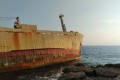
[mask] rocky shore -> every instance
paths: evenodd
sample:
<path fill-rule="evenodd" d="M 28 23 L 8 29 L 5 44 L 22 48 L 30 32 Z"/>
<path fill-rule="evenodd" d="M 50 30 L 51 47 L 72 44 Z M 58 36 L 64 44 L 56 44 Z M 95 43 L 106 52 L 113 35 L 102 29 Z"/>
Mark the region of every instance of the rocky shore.
<path fill-rule="evenodd" d="M 74 60 L 76 61 L 72 61 L 56 64 L 44 67 L 29 69 L 20 71 L 10 72 L 0 74 L 0 80 L 120 80 L 120 64 L 108 64 L 104 65 L 90 66 L 86 64 L 80 63 L 80 60 Z"/>
<path fill-rule="evenodd" d="M 110 64 L 102 65 L 104 66 L 99 65 L 95 67 L 87 65 L 88 64 L 77 63 L 73 66 L 64 68 L 62 71 L 63 72 L 62 75 L 57 79 L 60 80 L 120 80 L 120 64 Z"/>

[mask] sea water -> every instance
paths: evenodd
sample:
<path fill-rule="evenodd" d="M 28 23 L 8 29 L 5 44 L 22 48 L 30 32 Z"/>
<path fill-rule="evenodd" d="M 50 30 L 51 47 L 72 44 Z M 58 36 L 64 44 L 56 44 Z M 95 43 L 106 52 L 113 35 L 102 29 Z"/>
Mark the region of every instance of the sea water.
<path fill-rule="evenodd" d="M 81 59 L 82 63 L 84 63 L 95 66 L 97 65 L 112 64 L 116 64 L 120 63 L 120 46 L 83 46 L 81 49 Z"/>

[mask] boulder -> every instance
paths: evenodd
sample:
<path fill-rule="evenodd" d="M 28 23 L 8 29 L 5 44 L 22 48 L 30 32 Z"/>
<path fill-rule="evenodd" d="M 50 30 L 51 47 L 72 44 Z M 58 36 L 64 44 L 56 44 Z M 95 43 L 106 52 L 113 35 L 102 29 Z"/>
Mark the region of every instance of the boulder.
<path fill-rule="evenodd" d="M 116 68 L 120 68 L 120 64 L 107 64 L 103 66 L 106 67 L 111 67 Z"/>
<path fill-rule="evenodd" d="M 78 64 L 73 65 L 75 66 L 64 68 L 63 71 L 64 74 L 59 77 L 59 80 L 120 80 L 120 64 L 107 64 L 103 66 L 104 65 L 99 65 L 96 67 L 92 67 L 88 65 L 80 63 L 76 63 Z"/>
<path fill-rule="evenodd" d="M 118 75 L 117 78 L 120 79 L 120 75 Z"/>
<path fill-rule="evenodd" d="M 77 68 L 78 67 L 66 67 L 68 68 L 65 68 L 61 71 L 64 73 L 76 72 L 80 72 L 79 71 Z"/>
<path fill-rule="evenodd" d="M 89 66 L 78 66 L 80 67 L 74 66 L 76 67 L 68 67 L 64 69 L 63 68 L 63 73 L 78 72 L 81 72 L 79 71 L 85 72 L 86 75 L 90 75 L 93 74 L 93 69 Z"/>
<path fill-rule="evenodd" d="M 85 66 L 85 64 L 81 63 L 76 63 L 75 66 L 80 67 L 81 66 Z"/>
<path fill-rule="evenodd" d="M 82 80 L 114 80 L 112 78 L 100 77 L 87 77 Z"/>
<path fill-rule="evenodd" d="M 77 67 L 77 70 L 80 71 L 85 72 L 86 76 L 87 74 L 88 76 L 93 74 L 93 70 L 90 66 L 86 65 L 82 66 Z"/>
<path fill-rule="evenodd" d="M 60 80 L 79 80 L 85 78 L 86 76 L 84 72 L 75 72 L 77 73 L 69 72 L 71 73 L 64 74 L 57 79 Z"/>
<path fill-rule="evenodd" d="M 119 73 L 120 75 L 120 69 L 111 68 L 107 67 L 99 67 L 95 69 L 96 76 L 111 77 L 116 77 Z"/>

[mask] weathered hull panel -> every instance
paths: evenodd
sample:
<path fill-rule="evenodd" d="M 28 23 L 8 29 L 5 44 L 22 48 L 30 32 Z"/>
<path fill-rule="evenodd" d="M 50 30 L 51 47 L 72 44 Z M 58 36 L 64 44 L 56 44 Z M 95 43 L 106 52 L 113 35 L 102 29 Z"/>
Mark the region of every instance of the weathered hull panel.
<path fill-rule="evenodd" d="M 9 71 L 13 71 L 26 69 L 38 67 L 44 66 L 56 63 L 67 61 L 72 60 L 80 56 L 80 50 L 76 50 L 62 49 L 37 49 L 35 50 L 27 50 L 7 52 L 2 53 L 1 51 L 0 56 L 0 73 Z"/>
<path fill-rule="evenodd" d="M 2 27 L 0 27 L 0 73 L 10 71 L 22 70 L 25 69 L 39 67 L 62 62 L 72 60 L 78 57 L 80 57 L 80 52 L 81 44 L 83 37 L 83 35 L 77 32 L 67 32 L 57 31 L 53 31 L 37 30 L 37 26 L 33 25 L 20 24 L 21 28 L 17 29 Z"/>

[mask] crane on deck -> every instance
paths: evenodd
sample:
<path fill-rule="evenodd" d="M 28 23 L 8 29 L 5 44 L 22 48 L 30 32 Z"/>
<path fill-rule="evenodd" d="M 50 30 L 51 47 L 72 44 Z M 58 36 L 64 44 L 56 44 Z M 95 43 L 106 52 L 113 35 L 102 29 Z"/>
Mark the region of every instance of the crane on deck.
<path fill-rule="evenodd" d="M 20 28 L 20 22 L 19 17 L 0 17 L 0 21 L 5 20 L 11 20 L 16 19 L 16 21 L 14 23 L 14 28 Z"/>

